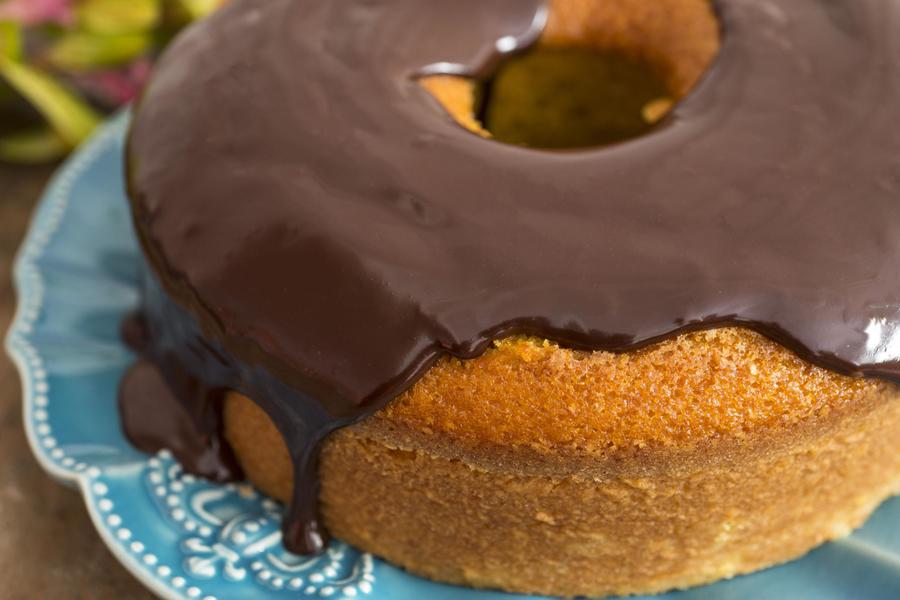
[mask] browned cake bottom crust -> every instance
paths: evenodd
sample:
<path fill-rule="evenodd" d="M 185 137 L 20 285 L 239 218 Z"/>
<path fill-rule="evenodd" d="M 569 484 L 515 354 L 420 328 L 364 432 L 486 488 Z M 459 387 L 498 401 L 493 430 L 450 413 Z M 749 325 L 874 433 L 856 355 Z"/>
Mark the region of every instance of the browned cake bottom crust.
<path fill-rule="evenodd" d="M 644 350 L 622 354 L 578 352 L 533 339 L 508 339 L 473 361 L 441 360 L 417 385 L 367 421 L 332 435 L 324 447 L 320 467 L 323 518 L 334 535 L 427 578 L 472 586 L 565 596 L 649 593 L 706 583 L 790 560 L 825 541 L 849 534 L 886 497 L 900 491 L 900 388 L 886 383 L 848 378 L 814 367 L 760 335 L 737 328 L 684 335 Z M 268 418 L 248 399 L 232 393 L 225 406 L 226 435 L 252 483 L 282 501 L 290 497 L 292 478 L 287 449 Z"/>

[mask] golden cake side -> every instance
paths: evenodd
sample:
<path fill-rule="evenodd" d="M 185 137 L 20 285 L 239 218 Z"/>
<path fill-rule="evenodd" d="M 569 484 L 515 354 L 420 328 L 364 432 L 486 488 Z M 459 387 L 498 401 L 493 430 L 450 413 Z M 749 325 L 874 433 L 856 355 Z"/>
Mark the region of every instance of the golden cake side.
<path fill-rule="evenodd" d="M 474 361 L 443 360 L 410 390 L 367 421 L 335 434 L 326 444 L 321 462 L 323 516 L 334 535 L 424 576 L 443 581 L 524 592 L 570 595 L 645 593 L 713 581 L 794 558 L 826 540 L 845 535 L 900 486 L 900 405 L 896 386 L 841 376 L 811 365 L 760 335 L 737 328 L 688 334 L 632 353 L 578 352 L 530 339 L 507 340 Z M 234 394 L 226 401 L 226 433 L 251 481 L 271 495 L 286 500 L 291 490 L 290 460 L 279 436 L 263 413 L 250 401 Z"/>

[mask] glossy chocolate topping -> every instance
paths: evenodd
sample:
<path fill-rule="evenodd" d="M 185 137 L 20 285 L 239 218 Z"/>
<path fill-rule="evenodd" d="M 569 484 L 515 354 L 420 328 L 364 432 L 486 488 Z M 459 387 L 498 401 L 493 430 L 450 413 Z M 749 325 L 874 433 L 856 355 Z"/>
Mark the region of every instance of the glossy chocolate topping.
<path fill-rule="evenodd" d="M 456 125 L 414 80 L 424 72 L 486 73 L 502 52 L 529 44 L 541 30 L 540 0 L 239 0 L 179 39 L 163 59 L 136 115 L 129 147 L 129 179 L 136 226 L 163 293 L 150 292 L 145 310 L 156 349 L 148 355 L 157 365 L 173 359 L 210 389 L 234 387 L 266 409 L 288 442 L 297 470 L 294 505 L 286 520 L 287 546 L 296 551 L 317 551 L 323 542 L 314 515 L 316 446 L 329 431 L 370 414 L 408 386 L 441 354 L 475 357 L 495 338 L 526 332 L 577 348 L 625 351 L 689 329 L 740 324 L 764 333 L 819 365 L 850 374 L 900 379 L 900 4 L 891 0 L 718 0 L 723 46 L 708 76 L 651 135 L 610 147 L 561 151 L 530 150 L 483 139 Z"/>

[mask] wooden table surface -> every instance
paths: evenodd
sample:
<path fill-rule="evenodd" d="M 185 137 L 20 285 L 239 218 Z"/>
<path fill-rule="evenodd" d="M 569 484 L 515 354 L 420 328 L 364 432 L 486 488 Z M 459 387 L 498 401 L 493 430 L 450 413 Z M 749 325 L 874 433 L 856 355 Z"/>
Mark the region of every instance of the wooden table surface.
<path fill-rule="evenodd" d="M 30 453 L 23 430 L 19 378 L 5 353 L 0 353 L 0 493 L 0 598 L 7 600 L 32 599 L 89 599 L 94 600 L 145 599 L 153 597 L 112 557 L 93 528 L 79 494 L 51 480 L 40 468 Z M 11 262 L 29 221 L 31 211 L 53 169 L 47 168 L 19 168 L 0 165 L 0 335 L 4 335 L 16 306 L 10 280 Z"/>

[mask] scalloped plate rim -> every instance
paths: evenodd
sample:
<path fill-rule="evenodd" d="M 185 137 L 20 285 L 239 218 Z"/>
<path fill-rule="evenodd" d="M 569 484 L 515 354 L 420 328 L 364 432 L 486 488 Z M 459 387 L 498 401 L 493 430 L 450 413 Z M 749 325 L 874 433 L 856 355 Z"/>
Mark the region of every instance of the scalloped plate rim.
<path fill-rule="evenodd" d="M 127 112 L 123 111 L 102 125 L 78 151 L 60 166 L 45 189 L 29 221 L 26 234 L 13 259 L 12 282 L 16 298 L 16 308 L 5 338 L 5 349 L 18 373 L 22 390 L 22 415 L 29 447 L 43 470 L 61 483 L 78 489 L 96 531 L 120 564 L 153 593 L 167 600 L 182 600 L 183 596 L 146 571 L 134 555 L 128 553 L 114 538 L 103 522 L 90 488 L 91 479 L 86 471 L 80 472 L 65 468 L 53 461 L 39 442 L 32 420 L 29 416 L 35 408 L 34 369 L 26 360 L 26 347 L 36 351 L 28 338 L 25 314 L 28 309 L 39 304 L 34 282 L 29 282 L 26 273 L 31 268 L 43 286 L 43 275 L 30 255 L 39 256 L 42 249 L 37 237 L 42 233 L 50 240 L 58 229 L 60 221 L 52 218 L 51 211 L 56 207 L 67 208 L 64 189 L 69 180 L 74 180 L 91 162 L 93 153 L 99 151 L 108 140 L 117 133 L 118 121 L 126 118 Z"/>

